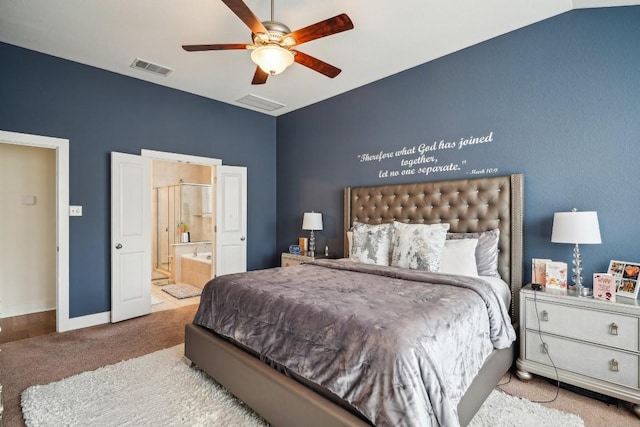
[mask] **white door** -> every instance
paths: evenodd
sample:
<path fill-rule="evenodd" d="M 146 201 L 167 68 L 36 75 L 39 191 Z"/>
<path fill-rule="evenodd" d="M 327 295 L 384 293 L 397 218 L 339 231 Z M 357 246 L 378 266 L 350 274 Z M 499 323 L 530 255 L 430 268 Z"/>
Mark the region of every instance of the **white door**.
<path fill-rule="evenodd" d="M 216 276 L 241 272 L 246 272 L 247 224 L 247 167 L 225 166 L 217 166 L 217 170 L 216 237 Z"/>
<path fill-rule="evenodd" d="M 116 322 L 147 314 L 151 312 L 151 268 L 150 227 L 149 223 L 151 198 L 150 167 L 150 158 L 133 155 L 111 152 L 111 321 Z"/>

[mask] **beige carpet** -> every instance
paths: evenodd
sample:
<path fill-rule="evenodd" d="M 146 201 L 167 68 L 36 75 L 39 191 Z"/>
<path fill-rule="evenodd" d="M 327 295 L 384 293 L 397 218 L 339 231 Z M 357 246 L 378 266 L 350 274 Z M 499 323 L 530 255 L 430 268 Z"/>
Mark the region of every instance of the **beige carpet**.
<path fill-rule="evenodd" d="M 112 325 L 103 325 L 60 334 L 56 333 L 0 345 L 0 381 L 3 386 L 4 416 L 4 427 L 24 426 L 20 405 L 20 393 L 32 385 L 50 383 L 70 376 L 174 346 L 184 341 L 184 325 L 191 322 L 197 306 L 192 305 L 178 309 L 163 311 Z M 640 426 L 640 421 L 630 412 L 627 404 L 616 407 L 562 389 L 555 402 L 543 405 L 582 416 L 586 427 L 625 427 Z M 527 385 L 514 377 L 502 389 L 508 392 L 534 401 L 552 399 L 555 393 L 553 385 L 537 377 Z"/>

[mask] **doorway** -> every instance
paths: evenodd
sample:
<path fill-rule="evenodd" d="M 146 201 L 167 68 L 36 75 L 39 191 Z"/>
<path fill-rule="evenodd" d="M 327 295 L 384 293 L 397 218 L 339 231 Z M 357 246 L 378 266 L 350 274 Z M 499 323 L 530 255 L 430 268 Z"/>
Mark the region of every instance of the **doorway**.
<path fill-rule="evenodd" d="M 45 172 L 45 179 L 53 184 L 49 195 L 27 188 L 20 188 L 17 194 L 7 196 L 11 199 L 6 205 L 7 209 L 13 204 L 15 209 L 28 211 L 27 219 L 29 223 L 22 226 L 17 224 L 19 214 L 3 208 L 0 219 L 3 224 L 8 224 L 14 231 L 2 229 L 3 238 L 0 247 L 0 260 L 3 264 L 1 282 L 3 286 L 12 285 L 11 292 L 24 285 L 27 280 L 30 286 L 35 286 L 38 297 L 32 301 L 25 302 L 24 295 L 9 295 L 6 289 L 0 289 L 0 309 L 7 315 L 11 315 L 42 312 L 51 307 L 55 307 L 55 329 L 60 332 L 73 329 L 69 317 L 69 179 L 69 141 L 64 139 L 17 133 L 4 131 L 0 131 L 0 146 L 25 154 L 24 161 L 32 162 L 41 156 L 50 158 L 45 163 L 50 165 Z M 44 252 L 49 266 L 35 276 L 24 278 L 25 270 L 36 271 L 40 261 L 35 253 L 38 249 L 33 244 L 41 239 L 29 238 L 24 234 L 31 231 L 46 233 L 50 242 Z M 4 165 L 0 172 L 12 174 L 1 181 L 5 183 L 17 184 L 16 175 L 20 173 L 11 166 Z M 40 221 L 29 216 L 38 215 L 39 208 L 43 208 L 51 221 Z M 34 179 L 35 171 L 30 168 L 26 181 Z M 16 263 L 19 268 L 9 270 L 8 266 Z M 18 233 L 16 237 L 6 238 L 9 233 Z M 10 157 L 2 155 L 3 162 Z M 15 256 L 16 260 L 11 260 L 9 256 Z M 19 253 L 25 250 L 30 253 Z M 41 230 L 37 230 L 41 226 L 45 227 Z M 50 196 L 53 200 L 46 200 Z M 0 317 L 5 317 L 1 312 Z"/>
<path fill-rule="evenodd" d="M 215 166 L 160 160 L 152 160 L 151 243 L 152 264 L 151 285 L 152 312 L 166 310 L 199 303 L 199 295 L 205 283 L 215 276 L 215 235 L 214 231 L 215 217 Z"/>
<path fill-rule="evenodd" d="M 214 236 L 215 254 L 213 262 L 216 276 L 246 271 L 247 189 L 247 167 L 222 165 L 221 160 L 149 150 L 142 150 L 141 156 L 115 152 L 111 153 L 111 308 L 110 316 L 112 323 L 151 313 L 151 294 L 150 289 L 152 265 L 151 244 L 151 160 L 164 160 L 215 166 L 215 217 Z"/>

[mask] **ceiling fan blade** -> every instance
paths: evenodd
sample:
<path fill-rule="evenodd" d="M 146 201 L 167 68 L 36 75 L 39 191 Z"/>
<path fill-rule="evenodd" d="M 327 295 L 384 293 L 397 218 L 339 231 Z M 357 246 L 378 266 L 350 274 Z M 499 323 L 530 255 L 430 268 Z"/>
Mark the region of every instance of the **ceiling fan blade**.
<path fill-rule="evenodd" d="M 247 48 L 247 44 L 201 44 L 197 45 L 183 45 L 182 48 L 186 51 L 190 52 L 199 51 L 222 50 L 232 50 L 239 49 L 243 50 Z"/>
<path fill-rule="evenodd" d="M 354 28 L 353 24 L 348 15 L 343 13 L 334 17 L 319 22 L 293 32 L 282 38 L 284 39 L 288 36 L 292 36 L 296 41 L 297 45 L 320 38 L 349 30 Z"/>
<path fill-rule="evenodd" d="M 295 50 L 290 50 L 296 53 L 295 58 L 295 62 L 307 67 L 324 75 L 330 78 L 336 77 L 342 70 L 318 59 L 299 51 Z"/>
<path fill-rule="evenodd" d="M 268 34 L 267 30 L 259 19 L 255 15 L 247 5 L 241 0 L 222 0 L 224 4 L 236 14 L 251 30 L 255 34 L 261 33 Z"/>
<path fill-rule="evenodd" d="M 257 65 L 256 70 L 251 84 L 254 85 L 265 84 L 267 80 L 269 74 L 265 72 L 258 66 Z"/>

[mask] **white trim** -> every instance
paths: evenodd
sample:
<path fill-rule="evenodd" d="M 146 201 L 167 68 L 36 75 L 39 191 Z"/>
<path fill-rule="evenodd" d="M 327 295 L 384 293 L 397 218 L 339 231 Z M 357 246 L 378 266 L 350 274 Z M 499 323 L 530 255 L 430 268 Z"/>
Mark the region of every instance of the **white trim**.
<path fill-rule="evenodd" d="M 56 149 L 56 169 L 57 181 L 56 185 L 57 197 L 56 208 L 57 212 L 56 225 L 56 236 L 58 251 L 56 266 L 57 275 L 56 286 L 56 328 L 59 333 L 70 329 L 69 308 L 69 140 L 65 139 L 3 131 L 0 130 L 0 142 L 13 144 Z"/>
<path fill-rule="evenodd" d="M 213 166 L 223 165 L 221 159 L 210 158 L 190 155 L 166 152 L 145 149 L 141 149 L 141 156 L 151 158 L 150 159 L 180 162 L 192 164 L 197 164 Z"/>
<path fill-rule="evenodd" d="M 69 325 L 68 330 L 74 330 L 89 327 L 110 323 L 110 318 L 111 314 L 110 311 L 105 312 L 87 315 L 73 318 L 69 320 Z"/>

